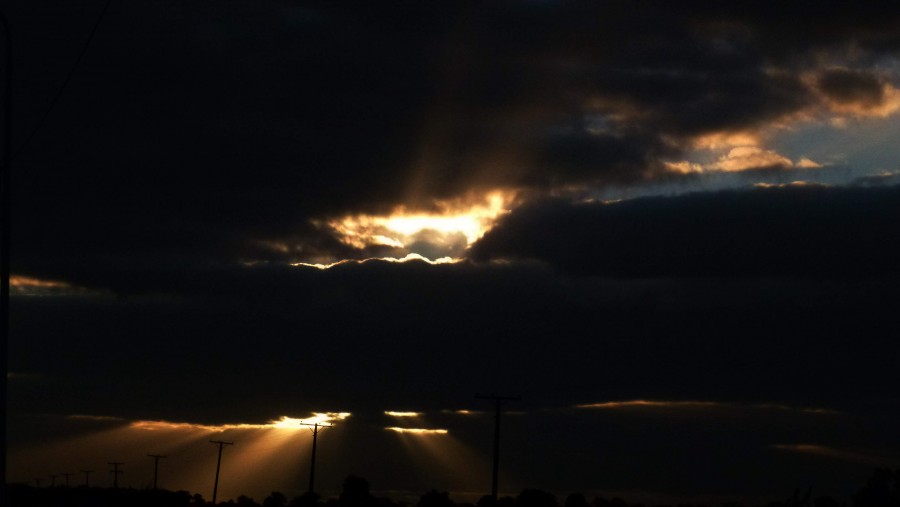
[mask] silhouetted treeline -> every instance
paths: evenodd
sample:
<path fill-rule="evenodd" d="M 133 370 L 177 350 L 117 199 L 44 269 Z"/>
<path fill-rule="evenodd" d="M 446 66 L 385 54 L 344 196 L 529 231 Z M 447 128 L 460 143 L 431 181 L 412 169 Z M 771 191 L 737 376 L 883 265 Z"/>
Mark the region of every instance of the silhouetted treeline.
<path fill-rule="evenodd" d="M 589 502 L 585 496 L 579 493 L 570 494 L 562 502 L 553 494 L 537 489 L 525 489 L 515 497 L 501 497 L 495 503 L 491 496 L 485 495 L 475 504 L 454 502 L 447 491 L 432 490 L 423 494 L 415 505 L 373 495 L 367 480 L 351 475 L 344 480 L 339 498 L 322 499 L 317 495 L 308 493 L 291 499 L 279 492 L 273 492 L 260 502 L 242 495 L 236 499 L 218 503 L 216 507 L 648 507 L 640 503 L 629 503 L 621 498 L 595 498 Z M 200 495 L 182 491 L 95 488 L 79 487 L 50 487 L 38 488 L 23 484 L 10 484 L 8 488 L 9 507 L 208 507 L 212 505 Z M 847 501 L 840 501 L 827 496 L 814 497 L 811 488 L 802 493 L 798 488 L 787 500 L 771 502 L 764 507 L 900 507 L 900 470 L 885 469 L 876 470 L 864 486 Z M 657 505 L 651 507 L 710 507 L 704 505 L 678 504 L 674 505 Z M 738 503 L 727 502 L 715 507 L 745 507 Z"/>

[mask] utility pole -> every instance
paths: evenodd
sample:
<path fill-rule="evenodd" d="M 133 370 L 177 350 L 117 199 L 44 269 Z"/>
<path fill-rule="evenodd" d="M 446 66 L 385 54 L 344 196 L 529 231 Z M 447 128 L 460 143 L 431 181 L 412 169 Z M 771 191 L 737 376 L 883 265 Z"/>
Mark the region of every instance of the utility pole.
<path fill-rule="evenodd" d="M 233 442 L 215 441 L 210 440 L 210 443 L 218 444 L 218 456 L 214 487 L 213 495 L 212 500 L 212 504 L 215 505 L 217 496 L 217 490 L 219 475 L 221 461 L 222 451 L 224 445 L 234 445 Z"/>
<path fill-rule="evenodd" d="M 301 422 L 300 425 L 311 426 L 313 427 L 309 430 L 313 433 L 313 441 L 310 470 L 309 486 L 308 490 L 310 494 L 314 492 L 314 479 L 316 455 L 317 439 L 317 435 L 320 428 L 329 428 L 333 426 L 332 424 L 306 423 Z"/>
<path fill-rule="evenodd" d="M 0 11 L 0 21 L 4 34 L 5 50 L 3 60 L 3 84 L 2 157 L 0 161 L 0 327 L 0 352 L 3 356 L 3 373 L 0 382 L 0 404 L 2 408 L 0 420 L 0 441 L 7 442 L 7 406 L 8 364 L 6 358 L 9 352 L 10 283 L 11 221 L 11 192 L 10 188 L 12 167 L 12 88 L 13 58 L 11 30 L 6 16 Z M 7 470 L 6 459 L 1 459 L 0 464 L 0 502 L 7 505 Z"/>
<path fill-rule="evenodd" d="M 496 505 L 498 498 L 499 454 L 500 429 L 501 411 L 501 406 L 504 401 L 520 401 L 521 397 L 516 397 L 489 395 L 482 395 L 476 394 L 476 399 L 480 399 L 491 400 L 495 402 L 495 425 L 494 448 L 493 470 L 492 483 L 492 491 L 491 495 L 493 499 L 494 505 Z"/>
<path fill-rule="evenodd" d="M 70 486 L 70 482 L 69 480 L 70 476 L 75 475 L 72 473 L 61 473 L 61 475 L 65 477 L 65 486 L 68 488 Z"/>
<path fill-rule="evenodd" d="M 36 488 L 40 488 L 41 486 L 41 478 L 35 478 Z"/>
<path fill-rule="evenodd" d="M 93 470 L 82 470 L 79 472 L 84 473 L 85 477 L 85 487 L 89 487 L 89 474 L 93 472 Z"/>
<path fill-rule="evenodd" d="M 118 475 L 124 472 L 118 468 L 120 467 L 118 466 L 126 464 L 123 462 L 109 462 L 107 463 L 115 468 L 109 472 L 114 475 L 114 481 L 113 488 L 116 489 L 118 488 Z"/>
<path fill-rule="evenodd" d="M 146 456 L 154 458 L 154 471 L 153 490 L 157 490 L 158 466 L 158 462 L 160 458 L 168 458 L 164 455 L 159 455 L 149 454 Z"/>
<path fill-rule="evenodd" d="M 51 488 L 55 487 L 55 482 L 57 475 L 51 475 L 53 474 L 49 475 L 51 482 L 50 486 Z"/>

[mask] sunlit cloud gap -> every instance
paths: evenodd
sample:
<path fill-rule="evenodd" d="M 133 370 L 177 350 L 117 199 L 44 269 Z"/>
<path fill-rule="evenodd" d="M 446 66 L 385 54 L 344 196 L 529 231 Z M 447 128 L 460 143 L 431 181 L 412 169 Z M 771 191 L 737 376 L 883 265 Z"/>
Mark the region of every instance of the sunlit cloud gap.
<path fill-rule="evenodd" d="M 433 265 L 446 264 L 454 264 L 462 261 L 463 259 L 459 258 L 443 257 L 433 260 L 416 253 L 411 253 L 401 258 L 387 257 L 376 257 L 358 260 L 342 260 L 326 264 L 320 263 L 311 263 L 301 262 L 291 263 L 292 266 L 299 266 L 312 267 L 324 270 L 336 266 L 346 264 L 360 264 L 371 261 L 382 261 L 400 263 L 411 261 L 422 261 Z"/>
<path fill-rule="evenodd" d="M 460 415 L 478 415 L 484 412 L 470 410 L 466 409 L 458 409 L 454 410 L 450 409 L 445 409 L 441 411 L 442 413 Z"/>
<path fill-rule="evenodd" d="M 406 411 L 384 411 L 384 414 L 392 417 L 409 418 L 421 417 L 424 414 L 420 412 Z"/>
<path fill-rule="evenodd" d="M 387 256 L 351 261 L 343 259 L 328 263 L 302 262 L 294 264 L 325 269 L 347 262 L 362 262 L 375 259 L 394 262 L 403 262 L 419 260 L 435 264 L 459 262 L 466 250 L 492 228 L 500 217 L 509 211 L 517 193 L 511 190 L 494 190 L 480 195 L 470 195 L 456 199 L 433 201 L 429 209 L 414 209 L 401 205 L 384 215 L 364 214 L 354 214 L 313 221 L 314 225 L 327 231 L 343 244 L 360 251 L 372 248 L 395 249 L 407 254 L 399 257 Z"/>
<path fill-rule="evenodd" d="M 448 434 L 448 430 L 444 429 L 434 429 L 414 428 L 392 427 L 385 427 L 386 430 L 402 434 L 430 435 L 444 435 Z"/>
<path fill-rule="evenodd" d="M 31 277 L 16 275 L 11 275 L 9 281 L 11 287 L 57 288 L 68 288 L 72 286 L 70 284 L 62 281 L 41 279 Z"/>
<path fill-rule="evenodd" d="M 301 429 L 313 424 L 327 424 L 348 418 L 351 414 L 347 412 L 330 412 L 326 413 L 315 413 L 310 417 L 302 419 L 283 416 L 279 419 L 263 424 L 242 423 L 217 425 L 208 425 L 185 422 L 155 421 L 134 421 L 130 423 L 130 427 L 149 431 L 164 430 L 191 430 L 196 431 L 219 432 L 231 430 L 256 429 Z"/>
<path fill-rule="evenodd" d="M 784 404 L 770 403 L 745 404 L 697 400 L 677 400 L 673 401 L 659 400 L 646 400 L 640 399 L 636 400 L 615 401 L 594 403 L 576 405 L 575 408 L 586 409 L 606 409 L 606 410 L 643 408 L 674 409 L 743 409 L 795 411 L 816 414 L 831 415 L 841 414 L 840 412 L 832 409 L 813 407 L 796 407 Z"/>

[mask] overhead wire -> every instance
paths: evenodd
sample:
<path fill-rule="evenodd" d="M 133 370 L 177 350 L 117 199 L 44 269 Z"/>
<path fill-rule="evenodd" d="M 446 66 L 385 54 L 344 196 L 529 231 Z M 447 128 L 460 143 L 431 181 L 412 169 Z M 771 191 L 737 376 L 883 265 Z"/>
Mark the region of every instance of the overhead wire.
<path fill-rule="evenodd" d="M 13 152 L 12 157 L 14 162 L 35 137 L 50 116 L 72 79 L 80 65 L 97 33 L 100 26 L 113 0 L 106 0 L 93 26 L 87 39 L 81 49 L 74 63 L 71 67 L 66 75 L 64 80 L 54 95 L 48 107 L 43 114 L 34 128 L 30 131 L 21 145 Z"/>

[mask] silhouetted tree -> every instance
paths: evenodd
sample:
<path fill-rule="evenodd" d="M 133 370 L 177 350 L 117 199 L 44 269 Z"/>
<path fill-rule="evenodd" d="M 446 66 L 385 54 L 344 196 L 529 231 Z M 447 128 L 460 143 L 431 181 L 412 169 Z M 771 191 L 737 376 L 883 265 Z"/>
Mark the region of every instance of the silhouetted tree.
<path fill-rule="evenodd" d="M 583 494 L 579 493 L 571 493 L 566 499 L 564 505 L 566 507 L 588 507 L 588 504 L 586 498 Z"/>
<path fill-rule="evenodd" d="M 555 496 L 548 492 L 542 490 L 532 489 L 525 489 L 516 497 L 516 507 L 557 507 L 557 501 Z"/>
<path fill-rule="evenodd" d="M 854 495 L 853 500 L 854 507 L 900 507 L 900 469 L 892 472 L 889 468 L 881 468 L 876 470 L 863 489 Z"/>
<path fill-rule="evenodd" d="M 287 497 L 282 493 L 275 491 L 273 491 L 270 495 L 263 500 L 262 507 L 282 507 L 286 506 L 287 502 Z"/>
<path fill-rule="evenodd" d="M 829 496 L 822 496 L 824 497 L 819 497 L 813 502 L 814 507 L 842 507 L 842 504 L 833 498 Z"/>
<path fill-rule="evenodd" d="M 476 503 L 476 507 L 495 507 L 494 499 L 492 495 L 482 495 Z"/>
<path fill-rule="evenodd" d="M 374 503 L 374 497 L 370 494 L 369 483 L 365 479 L 354 476 L 348 476 L 344 481 L 341 494 L 339 498 L 339 503 L 340 507 L 371 507 Z"/>
<path fill-rule="evenodd" d="M 320 497 L 316 493 L 307 491 L 307 492 L 298 497 L 293 498 L 288 506 L 292 507 L 316 507 L 319 505 L 319 501 Z"/>
<path fill-rule="evenodd" d="M 236 507 L 261 507 L 253 499 L 244 495 L 240 495 L 237 499 L 236 504 L 235 502 Z"/>
<path fill-rule="evenodd" d="M 445 491 L 440 492 L 435 489 L 434 488 L 421 496 L 417 504 L 417 507 L 454 507 L 455 503 L 449 498 L 449 493 Z"/>

